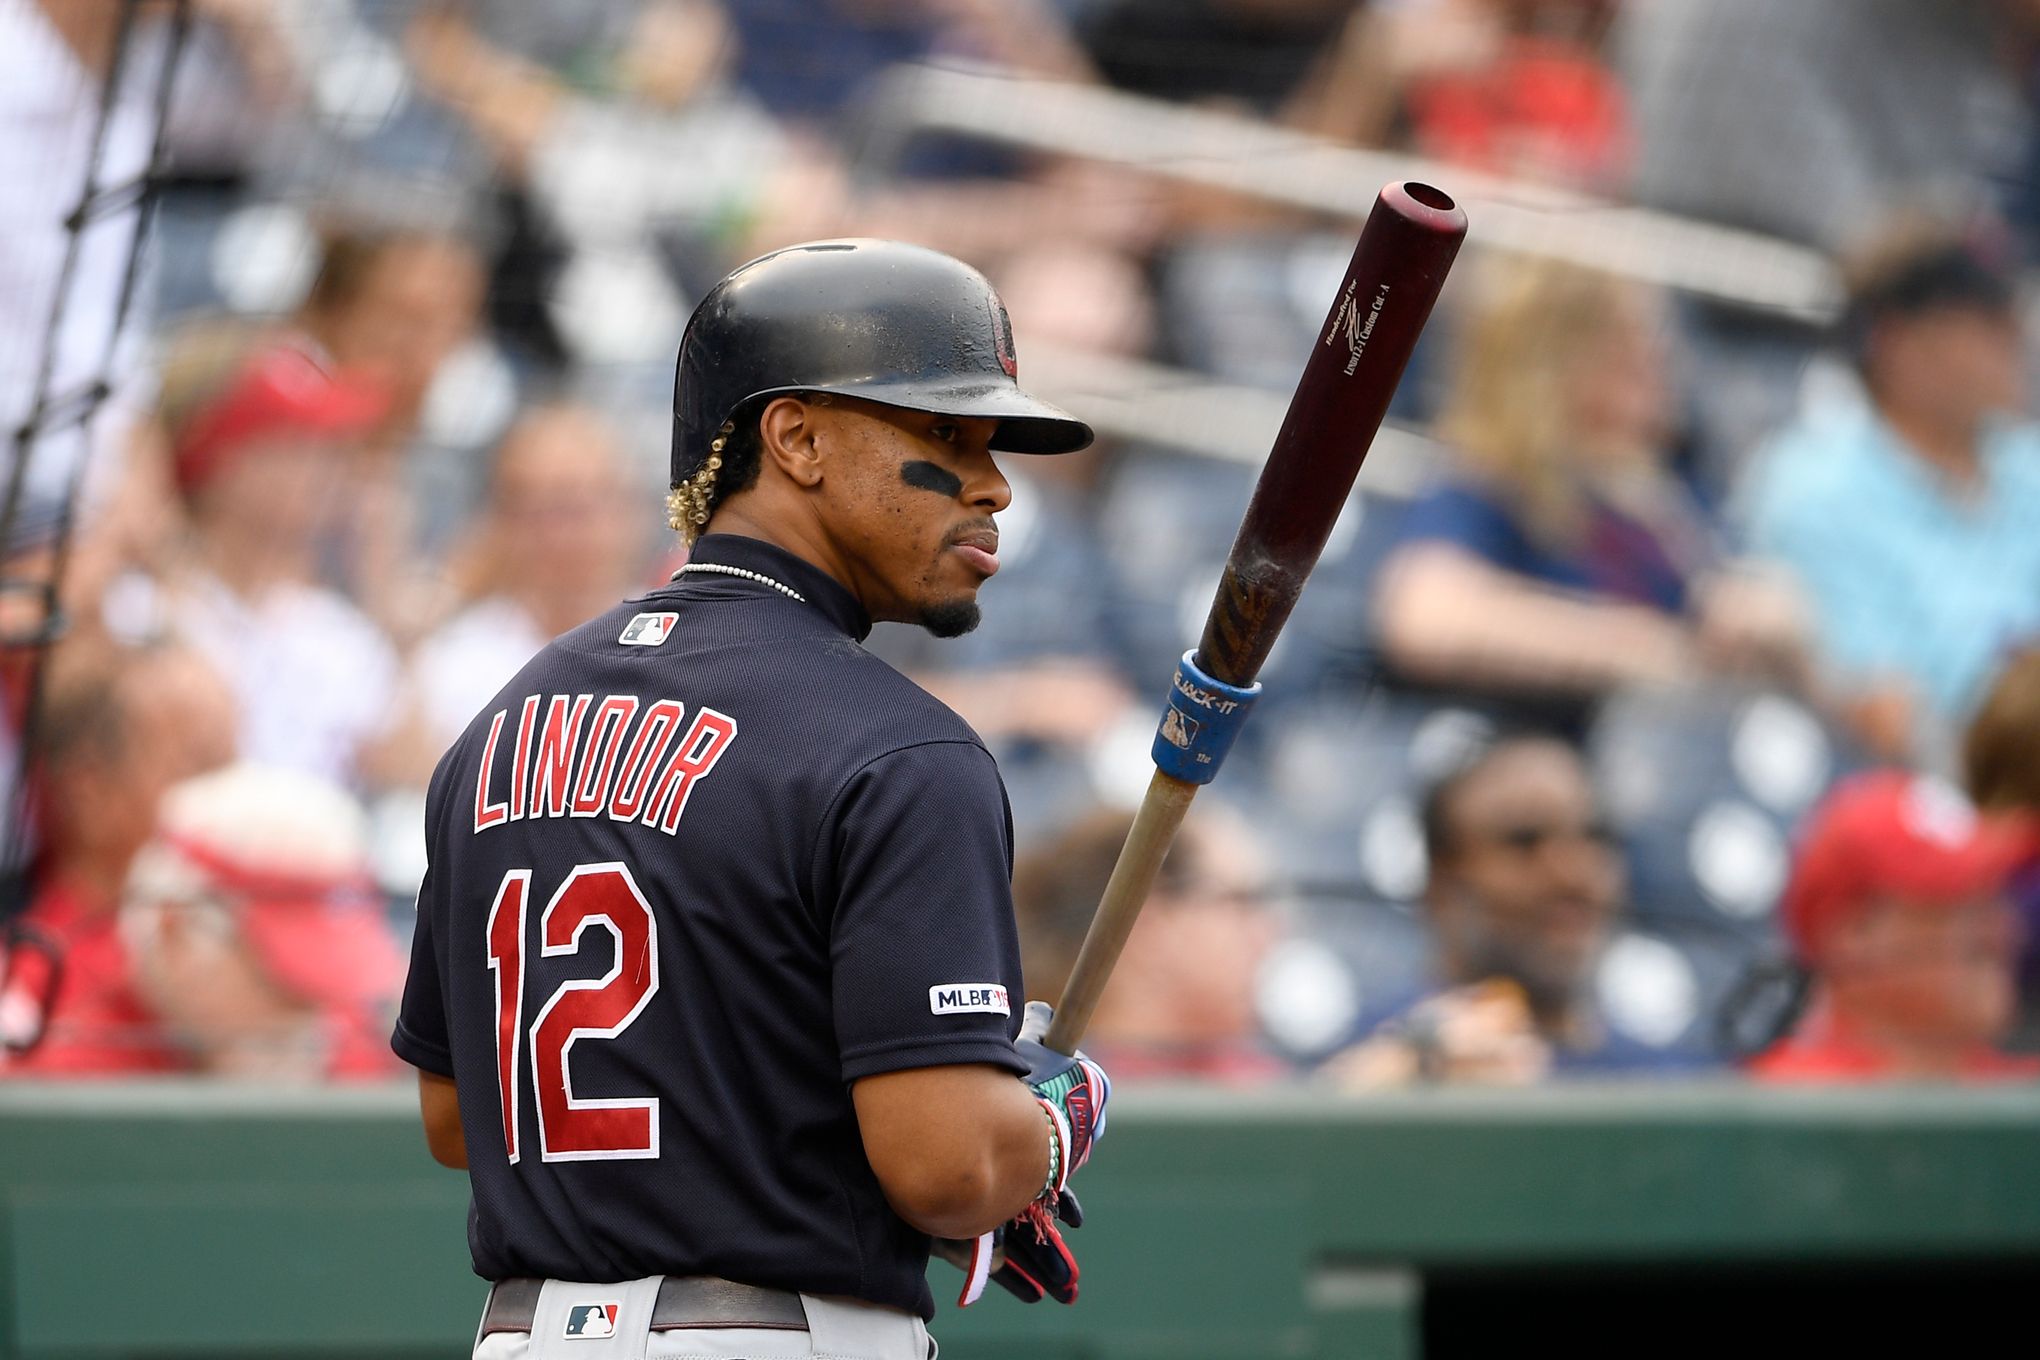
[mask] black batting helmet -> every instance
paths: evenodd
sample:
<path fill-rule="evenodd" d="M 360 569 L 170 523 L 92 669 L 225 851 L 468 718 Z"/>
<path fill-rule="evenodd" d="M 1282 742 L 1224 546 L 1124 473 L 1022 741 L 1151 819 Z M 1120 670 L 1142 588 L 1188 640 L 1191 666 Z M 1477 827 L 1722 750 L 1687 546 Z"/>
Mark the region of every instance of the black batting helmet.
<path fill-rule="evenodd" d="M 676 487 L 690 479 L 710 455 L 709 443 L 738 406 L 751 398 L 802 391 L 843 394 L 918 411 L 998 420 L 992 449 L 1050 455 L 1082 449 L 1094 439 L 1089 426 L 1019 388 L 1010 321 L 994 289 L 980 272 L 945 254 L 920 246 L 874 239 L 846 239 L 795 245 L 752 260 L 718 283 L 696 309 L 683 335 L 676 367 L 671 478 Z"/>

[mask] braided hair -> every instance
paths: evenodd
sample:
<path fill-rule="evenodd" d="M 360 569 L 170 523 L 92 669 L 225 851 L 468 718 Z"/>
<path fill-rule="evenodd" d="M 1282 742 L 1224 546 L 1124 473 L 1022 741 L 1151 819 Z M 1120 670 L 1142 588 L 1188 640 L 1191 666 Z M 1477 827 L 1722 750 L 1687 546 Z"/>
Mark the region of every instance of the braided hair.
<path fill-rule="evenodd" d="M 731 496 L 750 488 L 757 482 L 762 458 L 762 440 L 759 421 L 765 407 L 780 397 L 789 396 L 813 404 L 830 404 L 829 395 L 806 392 L 768 394 L 739 403 L 711 441 L 709 457 L 690 478 L 670 488 L 667 503 L 669 526 L 682 534 L 690 547 L 702 536 L 716 509 Z"/>

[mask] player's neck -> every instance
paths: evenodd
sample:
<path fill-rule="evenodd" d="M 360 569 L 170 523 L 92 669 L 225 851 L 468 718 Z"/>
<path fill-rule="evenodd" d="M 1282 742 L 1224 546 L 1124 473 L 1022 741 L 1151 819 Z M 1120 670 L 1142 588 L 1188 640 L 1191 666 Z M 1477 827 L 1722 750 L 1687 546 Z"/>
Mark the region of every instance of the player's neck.
<path fill-rule="evenodd" d="M 849 565 L 818 524 L 788 516 L 768 516 L 752 513 L 748 504 L 732 503 L 718 508 L 707 532 L 734 534 L 768 543 L 790 553 L 826 574 L 868 607 L 868 603 L 862 599 Z"/>

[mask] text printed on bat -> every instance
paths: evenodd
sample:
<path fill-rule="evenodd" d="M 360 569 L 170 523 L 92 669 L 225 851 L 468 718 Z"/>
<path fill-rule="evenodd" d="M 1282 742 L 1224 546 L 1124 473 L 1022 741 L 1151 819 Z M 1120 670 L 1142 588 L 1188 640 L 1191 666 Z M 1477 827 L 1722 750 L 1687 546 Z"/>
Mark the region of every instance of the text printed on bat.
<path fill-rule="evenodd" d="M 1342 333 L 1350 354 L 1343 370 L 1350 377 L 1355 371 L 1382 311 L 1391 285 L 1382 283 L 1364 315 L 1358 306 L 1355 281 L 1349 280 L 1336 310 L 1330 327 L 1323 343 L 1328 346 Z"/>

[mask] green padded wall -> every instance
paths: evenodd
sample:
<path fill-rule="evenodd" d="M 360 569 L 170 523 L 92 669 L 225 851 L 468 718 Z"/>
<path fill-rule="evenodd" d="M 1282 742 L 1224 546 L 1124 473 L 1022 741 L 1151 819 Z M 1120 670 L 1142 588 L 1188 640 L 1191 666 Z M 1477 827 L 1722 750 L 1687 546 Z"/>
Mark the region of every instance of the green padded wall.
<path fill-rule="evenodd" d="M 1115 1104 L 1112 1134 L 1080 1184 L 1093 1223 L 1073 1238 L 1087 1275 L 1079 1308 L 1023 1307 L 995 1291 L 967 1313 L 953 1309 L 954 1273 L 935 1267 L 944 1357 L 1170 1357 L 1416 1357 L 1427 1272 L 1770 1265 L 2040 1258 L 2040 1090 L 1784 1093 L 1726 1086 L 1496 1092 L 1438 1092 L 1359 1100 L 1299 1091 L 1264 1095 L 1129 1090 Z M 0 1357 L 453 1357 L 464 1355 L 484 1289 L 466 1267 L 464 1179 L 426 1158 L 409 1087 L 288 1092 L 175 1082 L 149 1085 L 0 1087 Z"/>

